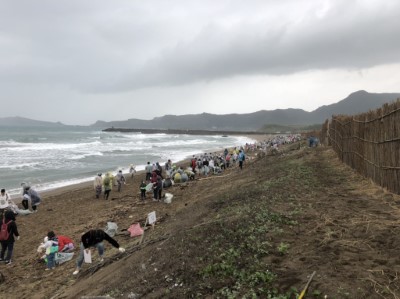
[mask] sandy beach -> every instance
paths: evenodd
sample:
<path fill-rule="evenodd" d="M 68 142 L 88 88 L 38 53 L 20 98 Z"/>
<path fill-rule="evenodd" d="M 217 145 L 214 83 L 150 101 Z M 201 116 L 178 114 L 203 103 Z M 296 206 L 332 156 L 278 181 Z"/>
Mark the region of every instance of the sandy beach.
<path fill-rule="evenodd" d="M 280 154 L 267 156 L 260 152 L 249 152 L 242 171 L 237 167 L 228 168 L 223 174 L 204 177 L 164 190 L 174 195 L 171 204 L 152 202 L 150 193 L 145 204 L 139 201 L 139 181 L 145 177 L 143 173 L 137 174 L 133 180 L 129 179 L 121 193 L 112 190 L 111 200 L 95 199 L 93 185 L 87 184 L 54 190 L 45 194 L 38 213 L 18 217 L 17 222 L 21 239 L 15 242 L 13 263 L 9 266 L 0 263 L 0 272 L 4 278 L 0 283 L 0 293 L 7 298 L 82 298 L 86 296 L 107 296 L 111 298 L 151 298 L 226 297 L 226 290 L 247 296 L 255 292 L 259 298 L 265 298 L 271 290 L 285 298 L 295 298 L 299 293 L 292 290 L 303 288 L 313 270 L 317 272 L 310 287 L 312 292 L 337 298 L 382 298 L 375 292 L 380 292 L 369 278 L 383 286 L 388 275 L 395 275 L 394 269 L 398 263 L 397 255 L 398 241 L 395 234 L 389 232 L 399 216 L 400 197 L 387 192 L 354 172 L 338 160 L 335 153 L 329 147 L 307 148 L 304 141 L 302 148 L 297 145 L 283 147 Z M 92 228 L 105 228 L 107 221 L 118 223 L 119 233 L 114 237 L 127 252 L 121 253 L 105 241 L 105 261 L 100 263 L 95 251 L 92 264 L 85 264 L 78 276 L 73 276 L 76 256 L 72 261 L 58 266 L 52 271 L 44 271 L 46 267 L 35 250 L 49 230 L 69 236 L 78 244 L 81 234 Z M 141 245 L 138 238 L 131 238 L 126 231 L 133 222 L 144 225 L 148 214 L 155 211 L 157 216 L 155 228 L 148 227 Z M 337 296 L 338 290 L 344 295 Z"/>
<path fill-rule="evenodd" d="M 59 234 L 71 237 L 79 248 L 80 235 L 92 228 L 105 228 L 108 221 L 112 221 L 117 223 L 122 234 L 116 237 L 123 247 L 129 247 L 136 244 L 136 240 L 131 240 L 127 235 L 126 229 L 133 223 L 139 222 L 143 225 L 149 212 L 156 211 L 159 222 L 165 221 L 187 204 L 187 185 L 173 187 L 164 192 L 170 192 L 174 194 L 174 203 L 170 205 L 151 202 L 152 194 L 148 194 L 148 199 L 144 205 L 139 199 L 139 185 L 145 176 L 144 171 L 138 171 L 132 180 L 127 174 L 127 183 L 123 187 L 123 191 L 119 193 L 114 189 L 111 193 L 110 200 L 96 199 L 92 181 L 41 192 L 42 202 L 39 206 L 38 213 L 17 217 L 18 230 L 22 238 L 14 244 L 13 266 L 0 268 L 1 273 L 6 277 L 6 282 L 0 285 L 0 290 L 10 298 L 44 298 L 48 296 L 48 290 L 58 290 L 59 283 L 63 285 L 73 283 L 74 279 L 71 275 L 75 267 L 75 258 L 71 261 L 56 268 L 50 275 L 44 271 L 46 265 L 39 261 L 40 256 L 35 250 L 49 231 L 52 230 Z M 114 256 L 117 252 L 107 243 L 106 257 Z M 25 286 L 16 295 L 13 285 L 17 281 Z M 189 167 L 189 159 L 177 163 L 178 166 Z M 265 140 L 265 135 L 250 136 L 256 140 Z M 194 185 L 201 183 L 200 181 L 189 182 L 190 188 Z M 19 202 L 19 198 L 15 198 L 15 202 Z M 210 150 L 211 153 L 217 150 Z M 34 295 L 31 290 L 35 290 Z"/>

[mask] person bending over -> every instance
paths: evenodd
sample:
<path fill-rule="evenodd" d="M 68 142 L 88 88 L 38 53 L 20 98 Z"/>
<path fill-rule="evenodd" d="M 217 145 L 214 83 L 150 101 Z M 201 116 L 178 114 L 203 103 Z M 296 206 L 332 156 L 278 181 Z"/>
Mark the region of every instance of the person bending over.
<path fill-rule="evenodd" d="M 91 247 L 97 248 L 101 263 L 103 261 L 104 247 L 103 241 L 105 240 L 107 241 L 121 252 L 125 252 L 125 249 L 120 246 L 117 241 L 110 237 L 107 233 L 100 229 L 96 229 L 94 230 L 90 230 L 84 234 L 83 234 L 81 238 L 80 251 L 76 264 L 77 265 L 76 269 L 73 273 L 73 275 L 77 275 L 80 271 L 84 260 L 84 252 L 89 253 Z"/>

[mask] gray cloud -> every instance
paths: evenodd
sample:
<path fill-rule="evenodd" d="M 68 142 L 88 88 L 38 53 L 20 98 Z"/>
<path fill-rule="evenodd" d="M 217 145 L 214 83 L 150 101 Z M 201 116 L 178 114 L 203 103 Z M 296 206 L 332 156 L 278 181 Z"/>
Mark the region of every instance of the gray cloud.
<path fill-rule="evenodd" d="M 386 6 L 377 0 L 375 5 L 364 5 L 365 1 L 324 1 L 329 8 L 320 16 L 323 5 L 314 5 L 315 1 L 283 1 L 279 6 L 272 1 L 254 1 L 243 3 L 239 1 L 224 1 L 215 6 L 214 2 L 197 2 L 175 1 L 175 5 L 159 1 L 148 1 L 144 3 L 133 1 L 110 2 L 106 1 L 30 1 L 8 2 L 4 1 L 1 8 L 1 49 L 2 80 L 22 78 L 31 82 L 63 84 L 85 92 L 114 92 L 159 85 L 178 85 L 242 75 L 265 74 L 275 75 L 288 74 L 309 69 L 352 68 L 370 67 L 381 64 L 399 62 L 400 30 L 400 2 L 386 1 Z M 289 8 L 300 11 L 291 13 Z"/>
<path fill-rule="evenodd" d="M 158 88 L 157 95 L 163 94 L 162 88 L 171 88 L 169 97 L 178 103 L 180 94 L 177 88 L 197 84 L 208 84 L 241 77 L 286 76 L 310 71 L 357 70 L 399 63 L 400 33 L 400 2 L 396 0 L 337 0 L 315 1 L 309 0 L 195 1 L 141 1 L 121 0 L 117 1 L 99 0 L 86 1 L 20 0 L 22 1 L 0 1 L 0 87 L 3 94 L 0 98 L 1 102 L 13 100 L 9 107 L 18 107 L 33 98 L 38 102 L 54 107 L 58 100 L 71 102 L 71 107 L 90 107 L 98 96 L 117 101 L 137 103 L 147 96 L 152 100 L 156 93 L 144 92 L 151 88 Z M 130 91 L 141 97 L 131 95 L 126 98 Z"/>

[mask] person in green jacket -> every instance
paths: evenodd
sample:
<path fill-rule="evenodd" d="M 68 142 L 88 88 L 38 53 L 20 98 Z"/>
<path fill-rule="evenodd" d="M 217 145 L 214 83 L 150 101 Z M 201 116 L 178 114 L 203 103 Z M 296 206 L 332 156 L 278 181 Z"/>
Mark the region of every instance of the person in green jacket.
<path fill-rule="evenodd" d="M 112 189 L 113 179 L 113 177 L 109 171 L 108 174 L 107 172 L 103 181 L 104 191 L 104 199 L 107 200 L 108 200 L 110 193 Z"/>

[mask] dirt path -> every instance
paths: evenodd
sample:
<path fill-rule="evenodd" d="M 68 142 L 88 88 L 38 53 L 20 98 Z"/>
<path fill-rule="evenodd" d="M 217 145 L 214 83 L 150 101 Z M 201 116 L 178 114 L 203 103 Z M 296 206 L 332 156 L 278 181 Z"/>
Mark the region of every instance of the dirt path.
<path fill-rule="evenodd" d="M 114 201 L 95 200 L 92 190 L 78 189 L 54 195 L 46 199 L 39 213 L 17 219 L 22 238 L 15 246 L 15 261 L 12 267 L 0 266 L 6 280 L 0 287 L 1 294 L 9 298 L 79 298 L 85 295 L 108 295 L 115 298 L 211 298 L 224 297 L 296 298 L 313 270 L 317 272 L 311 284 L 307 298 L 382 298 L 400 298 L 400 285 L 397 274 L 399 240 L 400 198 L 382 190 L 341 164 L 330 149 L 322 148 L 314 149 L 303 148 L 289 152 L 283 156 L 267 156 L 246 162 L 244 170 L 230 169 L 222 176 L 192 181 L 185 187 L 174 187 L 167 191 L 175 194 L 172 205 L 150 202 L 143 205 L 138 202 L 138 180 L 131 182 L 121 194 L 113 191 Z M 74 262 L 63 264 L 51 273 L 44 272 L 45 265 L 37 263 L 36 247 L 46 233 L 51 229 L 79 240 L 79 235 L 91 227 L 104 227 L 108 220 L 116 221 L 121 229 L 127 229 L 131 223 L 145 220 L 145 215 L 154 209 L 157 213 L 159 220 L 154 230 L 147 230 L 144 243 L 139 247 L 136 240 L 124 235 L 115 237 L 128 252 L 122 254 L 107 244 L 106 259 L 101 268 L 97 262 L 90 267 L 86 265 L 77 278 L 73 277 Z"/>

